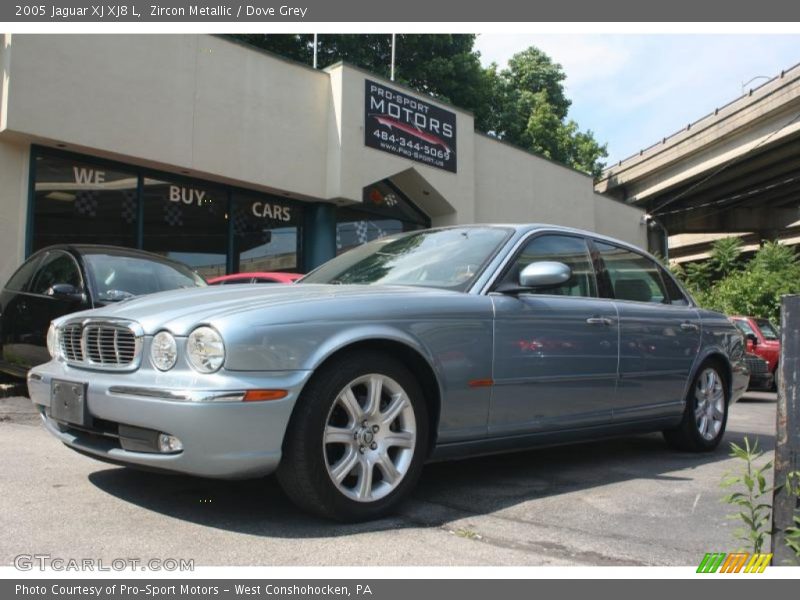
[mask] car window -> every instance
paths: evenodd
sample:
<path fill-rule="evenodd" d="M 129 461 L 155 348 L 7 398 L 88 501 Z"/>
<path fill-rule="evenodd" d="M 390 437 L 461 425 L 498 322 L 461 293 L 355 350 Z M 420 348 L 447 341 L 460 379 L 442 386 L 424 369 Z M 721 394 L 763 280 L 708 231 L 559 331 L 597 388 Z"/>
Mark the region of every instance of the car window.
<path fill-rule="evenodd" d="M 302 279 L 301 283 L 323 283 L 341 285 L 395 285 L 428 287 L 461 291 L 466 291 L 483 270 L 488 262 L 511 235 L 511 229 L 493 226 L 463 226 L 440 229 L 425 230 L 385 237 L 354 248 L 325 263 Z"/>
<path fill-rule="evenodd" d="M 4 288 L 14 291 L 24 291 L 27 287 L 42 257 L 40 254 L 22 264 L 9 280 Z"/>
<path fill-rule="evenodd" d="M 231 279 L 220 282 L 223 285 L 243 284 L 247 284 L 251 283 L 251 279 L 249 278 L 240 279 L 242 278 L 238 279 Z"/>
<path fill-rule="evenodd" d="M 260 277 L 262 278 L 256 278 L 255 281 L 257 283 L 278 283 L 280 282 L 276 279 L 268 278 Z"/>
<path fill-rule="evenodd" d="M 35 275 L 29 291 L 35 294 L 45 294 L 54 284 L 69 284 L 78 289 L 82 289 L 82 282 L 80 273 L 77 265 L 74 259 L 64 252 L 50 252 L 43 260 L 40 267 Z"/>
<path fill-rule="evenodd" d="M 735 326 L 746 335 L 752 335 L 758 337 L 753 329 L 747 321 L 737 319 L 734 322 Z"/>
<path fill-rule="evenodd" d="M 661 275 L 661 278 L 666 290 L 668 302 L 671 304 L 676 305 L 689 306 L 689 301 L 684 293 L 675 281 L 665 269 L 659 267 L 659 271 Z"/>
<path fill-rule="evenodd" d="M 571 236 L 547 234 L 535 237 L 524 248 L 521 253 L 501 280 L 500 284 L 518 285 L 520 274 L 524 268 L 534 262 L 551 261 L 560 262 L 571 268 L 572 276 L 570 280 L 559 286 L 546 288 L 531 292 L 552 295 L 597 297 L 597 287 L 595 274 L 587 243 L 583 238 Z"/>
<path fill-rule="evenodd" d="M 644 256 L 630 250 L 602 242 L 596 241 L 595 244 L 603 260 L 611 283 L 615 299 L 651 303 L 665 303 L 666 294 L 658 265 L 653 261 Z"/>
<path fill-rule="evenodd" d="M 778 329 L 767 319 L 755 319 L 755 323 L 760 329 L 764 339 L 771 341 L 778 341 L 780 337 Z"/>

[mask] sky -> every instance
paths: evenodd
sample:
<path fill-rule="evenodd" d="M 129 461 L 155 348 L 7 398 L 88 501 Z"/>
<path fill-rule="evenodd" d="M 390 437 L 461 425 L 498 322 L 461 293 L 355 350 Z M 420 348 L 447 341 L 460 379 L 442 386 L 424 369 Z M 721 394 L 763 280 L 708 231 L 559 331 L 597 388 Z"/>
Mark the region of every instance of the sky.
<path fill-rule="evenodd" d="M 635 35 L 605 34 L 561 34 L 557 35 L 527 34 L 482 34 L 477 37 L 476 46 L 485 65 L 495 62 L 503 68 L 510 57 L 532 45 L 539 47 L 562 66 L 567 76 L 565 83 L 568 97 L 572 99 L 569 117 L 577 122 L 582 130 L 591 129 L 599 142 L 608 144 L 607 166 L 634 154 L 740 96 L 745 82 L 759 76 L 774 76 L 800 62 L 800 35 L 669 34 Z M 744 92 L 767 81 L 760 78 L 747 85 Z"/>

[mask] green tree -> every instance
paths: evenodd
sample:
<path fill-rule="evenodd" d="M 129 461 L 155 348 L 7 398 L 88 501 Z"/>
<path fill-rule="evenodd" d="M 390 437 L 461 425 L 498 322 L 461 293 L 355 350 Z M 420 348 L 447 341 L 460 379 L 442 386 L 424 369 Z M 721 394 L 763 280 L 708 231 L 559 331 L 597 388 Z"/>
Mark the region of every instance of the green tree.
<path fill-rule="evenodd" d="M 742 250 L 742 243 L 740 238 L 736 237 L 729 237 L 717 240 L 713 243 L 711 253 L 711 265 L 715 273 L 719 277 L 725 277 L 731 274 L 734 270 L 738 269 L 738 265 Z"/>
<path fill-rule="evenodd" d="M 591 130 L 581 131 L 577 123 L 567 118 L 570 104 L 564 89 L 565 74 L 561 66 L 539 49 L 532 47 L 512 57 L 507 68 L 500 70 L 496 63 L 485 69 L 481 66 L 479 53 L 474 50 L 475 35 L 466 34 L 397 34 L 396 39 L 396 80 L 416 90 L 474 112 L 476 129 L 566 165 L 596 176 L 600 174 L 607 153 L 606 146 L 598 144 Z M 389 77 L 391 54 L 391 36 L 387 34 L 327 34 L 318 36 L 318 67 L 323 68 L 342 60 L 385 77 Z M 261 48 L 307 64 L 313 63 L 313 36 L 306 34 L 237 34 L 232 37 Z"/>
<path fill-rule="evenodd" d="M 513 56 L 506 69 L 499 70 L 495 63 L 487 71 L 492 102 L 481 122 L 487 131 L 499 138 L 595 176 L 599 175 L 604 165 L 602 161 L 607 155 L 607 146 L 598 144 L 591 130 L 581 131 L 575 121 L 567 118 L 571 101 L 566 97 L 564 86 L 566 75 L 561 66 L 539 49 L 532 47 Z"/>

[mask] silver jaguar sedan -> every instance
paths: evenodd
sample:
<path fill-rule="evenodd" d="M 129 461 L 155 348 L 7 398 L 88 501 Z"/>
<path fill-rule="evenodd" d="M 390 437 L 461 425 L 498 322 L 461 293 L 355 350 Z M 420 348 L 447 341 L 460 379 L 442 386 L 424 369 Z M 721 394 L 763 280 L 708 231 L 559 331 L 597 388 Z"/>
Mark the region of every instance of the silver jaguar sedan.
<path fill-rule="evenodd" d="M 75 451 L 112 463 L 217 478 L 259 477 L 274 471 L 287 494 L 304 509 L 340 520 L 375 519 L 396 507 L 413 489 L 425 462 L 660 430 L 669 444 L 679 450 L 700 452 L 715 449 L 724 434 L 729 407 L 748 387 L 742 334 L 723 315 L 698 308 L 679 283 L 648 254 L 625 243 L 588 232 L 545 225 L 475 225 L 418 231 L 380 239 L 341 255 L 290 286 L 245 285 L 165 292 L 55 319 L 47 336 L 51 361 L 29 372 L 29 391 L 49 431 Z"/>

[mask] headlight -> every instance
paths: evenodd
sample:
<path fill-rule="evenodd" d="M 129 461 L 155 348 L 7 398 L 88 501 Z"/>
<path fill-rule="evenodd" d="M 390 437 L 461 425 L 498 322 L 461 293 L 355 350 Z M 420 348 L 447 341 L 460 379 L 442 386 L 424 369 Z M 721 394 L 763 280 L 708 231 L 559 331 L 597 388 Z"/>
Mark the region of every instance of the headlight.
<path fill-rule="evenodd" d="M 58 330 L 53 323 L 51 323 L 47 332 L 46 340 L 47 348 L 48 352 L 53 359 L 60 359 L 60 351 L 58 339 Z"/>
<path fill-rule="evenodd" d="M 175 365 L 177 358 L 177 346 L 174 338 L 168 331 L 161 331 L 155 335 L 152 341 L 150 352 L 152 361 L 156 368 L 162 371 L 166 371 L 170 369 Z"/>
<path fill-rule="evenodd" d="M 209 327 L 203 326 L 194 330 L 189 336 L 187 342 L 187 357 L 190 364 L 194 369 L 202 373 L 212 373 L 221 368 L 225 358 L 225 350 L 223 341 L 220 335 L 213 329 Z"/>

